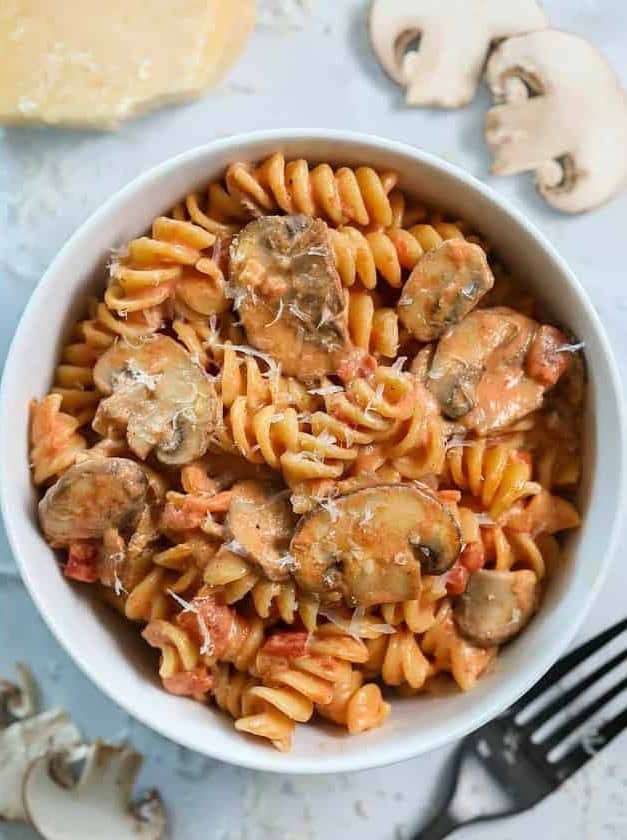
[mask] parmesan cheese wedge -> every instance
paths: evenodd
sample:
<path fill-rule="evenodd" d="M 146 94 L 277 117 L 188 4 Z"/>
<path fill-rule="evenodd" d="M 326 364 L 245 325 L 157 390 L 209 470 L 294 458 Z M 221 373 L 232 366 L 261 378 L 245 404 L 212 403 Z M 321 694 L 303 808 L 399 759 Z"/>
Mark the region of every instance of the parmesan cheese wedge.
<path fill-rule="evenodd" d="M 65 125 L 108 129 L 135 115 L 164 105 L 197 97 L 218 80 L 235 60 L 252 30 L 255 18 L 255 0 L 108 0 L 105 4 L 78 0 L 1 0 L 0 5 L 0 54 L 2 58 L 0 77 L 0 123 Z"/>

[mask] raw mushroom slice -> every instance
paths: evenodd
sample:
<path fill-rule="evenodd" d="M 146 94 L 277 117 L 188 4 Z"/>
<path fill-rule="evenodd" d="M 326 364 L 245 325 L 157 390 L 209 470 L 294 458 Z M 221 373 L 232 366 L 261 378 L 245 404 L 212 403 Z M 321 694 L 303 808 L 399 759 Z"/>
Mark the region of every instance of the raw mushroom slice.
<path fill-rule="evenodd" d="M 79 744 L 81 740 L 80 733 L 65 711 L 61 709 L 53 709 L 15 723 L 0 731 L 0 820 L 26 820 L 22 799 L 22 787 L 25 775 L 32 761 L 49 751 L 70 748 Z"/>
<path fill-rule="evenodd" d="M 249 341 L 252 346 L 270 355 L 281 367 L 284 373 L 306 379 L 336 372 L 347 356 L 355 351 L 349 339 L 346 301 L 335 265 L 326 224 L 321 220 L 299 215 L 266 216 L 249 223 L 236 238 L 231 248 L 230 274 L 231 292 Z"/>
<path fill-rule="evenodd" d="M 473 311 L 458 324 L 450 329 L 440 338 L 428 370 L 427 385 L 440 404 L 441 409 L 448 418 L 459 421 L 465 428 L 483 435 L 502 428 L 540 407 L 546 390 L 557 382 L 568 362 L 567 353 L 556 353 L 556 344 L 567 342 L 566 337 L 553 327 L 550 335 L 535 321 L 507 307 L 495 307 Z"/>
<path fill-rule="evenodd" d="M 531 570 L 507 571 L 499 571 L 482 569 L 471 575 L 465 592 L 455 600 L 454 615 L 458 627 L 463 636 L 475 645 L 485 647 L 502 644 L 516 636 L 526 625 L 537 608 L 539 597 L 539 584 L 536 576 Z"/>
<path fill-rule="evenodd" d="M 32 716 L 36 713 L 38 696 L 37 687 L 31 671 L 24 663 L 16 662 L 15 667 L 18 679 L 17 684 L 6 680 L 0 680 L 0 727 L 4 724 L 9 717 L 15 720 L 22 720 Z"/>
<path fill-rule="evenodd" d="M 571 213 L 586 211 L 608 200 L 624 183 L 627 177 L 627 100 L 619 79 L 603 55 L 587 41 L 570 33 L 548 30 L 519 36 L 505 41 L 495 51 L 487 64 L 486 79 L 497 103 L 486 115 L 485 138 L 494 156 L 491 172 L 501 176 L 536 170 L 536 187 L 553 207 Z"/>
<path fill-rule="evenodd" d="M 221 407 L 214 385 L 200 366 L 194 363 L 185 348 L 170 337 L 159 335 L 136 346 L 121 342 L 115 344 L 101 356 L 94 368 L 94 383 L 101 392 L 109 396 L 101 401 L 92 425 L 95 431 L 105 436 L 115 437 L 125 430 L 130 448 L 140 458 L 145 459 L 153 449 L 160 462 L 170 465 L 186 464 L 203 455 L 207 449 L 210 437 L 221 420 Z"/>
<path fill-rule="evenodd" d="M 39 504 L 38 512 L 41 526 L 47 540 L 54 547 L 67 546 L 70 542 L 100 538 L 108 527 L 126 530 L 134 524 L 144 507 L 149 484 L 143 469 L 136 462 L 122 458 L 99 458 L 86 461 L 69 468 L 47 492 Z"/>
<path fill-rule="evenodd" d="M 316 594 L 324 600 L 339 600 L 342 596 L 350 606 L 368 607 L 374 604 L 398 602 L 417 598 L 421 585 L 421 574 L 441 575 L 451 567 L 460 553 L 460 534 L 458 525 L 446 508 L 434 495 L 419 487 L 410 485 L 380 485 L 357 491 L 327 502 L 325 506 L 301 518 L 291 543 L 290 552 L 295 562 L 295 577 L 302 590 Z"/>
<path fill-rule="evenodd" d="M 229 550 L 242 554 L 260 566 L 269 579 L 277 581 L 288 577 L 290 564 L 288 551 L 296 520 L 291 510 L 288 497 L 290 491 L 279 491 L 276 486 L 252 480 L 237 483 L 233 489 L 234 495 L 230 504 L 226 520 L 226 527 L 234 546 Z"/>
<path fill-rule="evenodd" d="M 467 104 L 474 97 L 490 46 L 494 41 L 523 32 L 544 29 L 549 24 L 539 4 L 534 0 L 483 0 L 474 3 L 467 0 L 450 0 L 446 3 L 436 0 L 373 0 L 370 16 L 370 36 L 376 55 L 390 77 L 406 89 L 405 99 L 408 105 L 421 106 L 460 107 Z M 418 39 L 418 51 L 407 49 Z"/>
<path fill-rule="evenodd" d="M 75 840 L 80 837 L 96 840 L 162 840 L 166 829 L 166 819 L 162 803 L 154 791 L 136 805 L 130 802 L 133 787 L 142 763 L 142 757 L 127 746 L 115 746 L 98 740 L 87 747 L 84 765 L 80 778 L 75 782 L 66 761 L 60 756 L 43 756 L 33 761 L 26 775 L 22 792 L 25 809 L 32 824 L 45 840 Z"/>
<path fill-rule="evenodd" d="M 494 277 L 482 248 L 476 244 L 462 240 L 447 240 L 436 250 L 425 253 L 416 265 L 404 286 L 398 305 L 398 312 L 401 322 L 414 337 L 423 342 L 428 342 L 440 337 L 444 331 L 467 316 L 494 284 Z"/>

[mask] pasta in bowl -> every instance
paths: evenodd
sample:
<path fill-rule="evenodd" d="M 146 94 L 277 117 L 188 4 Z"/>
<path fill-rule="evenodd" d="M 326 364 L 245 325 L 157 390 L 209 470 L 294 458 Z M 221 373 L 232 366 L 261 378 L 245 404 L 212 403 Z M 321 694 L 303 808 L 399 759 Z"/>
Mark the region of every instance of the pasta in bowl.
<path fill-rule="evenodd" d="M 63 347 L 50 394 L 31 403 L 30 462 L 41 497 L 38 521 L 64 572 L 135 624 L 143 642 L 157 651 L 159 679 L 167 692 L 201 701 L 177 713 L 212 728 L 218 718 L 205 707 L 211 703 L 234 719 L 235 729 L 252 737 L 241 748 L 265 757 L 242 762 L 273 768 L 265 743 L 289 751 L 296 727 L 334 741 L 333 727 L 370 739 L 395 728 L 396 708 L 450 707 L 458 701 L 451 689 L 474 693 L 499 679 L 498 648 L 518 636 L 511 653 L 540 625 L 573 561 L 563 557 L 564 536 L 581 527 L 582 423 L 588 400 L 579 326 L 521 279 L 480 223 L 447 206 L 446 195 L 405 186 L 406 171 L 353 152 L 327 162 L 267 145 L 223 166 L 214 160 L 215 179 L 201 185 L 197 174 L 167 208 L 160 205 L 147 234 L 129 237 L 94 283 L 95 294 Z"/>

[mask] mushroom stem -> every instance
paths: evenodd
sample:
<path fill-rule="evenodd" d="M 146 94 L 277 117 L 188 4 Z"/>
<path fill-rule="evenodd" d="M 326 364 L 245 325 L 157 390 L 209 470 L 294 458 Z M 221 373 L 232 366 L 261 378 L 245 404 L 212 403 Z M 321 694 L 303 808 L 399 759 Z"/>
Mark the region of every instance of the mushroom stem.
<path fill-rule="evenodd" d="M 82 771 L 79 778 L 73 785 L 70 780 L 69 763 L 76 759 L 70 753 L 65 760 L 59 756 L 44 755 L 34 760 L 28 769 L 22 791 L 25 809 L 34 826 L 46 840 L 73 840 L 84 837 L 93 840 L 159 840 L 164 836 L 166 821 L 163 805 L 154 791 L 134 805 L 130 801 L 134 784 L 142 763 L 142 757 L 128 746 L 117 746 L 97 740 L 87 747 Z M 60 760 L 65 768 L 61 774 L 57 765 Z"/>

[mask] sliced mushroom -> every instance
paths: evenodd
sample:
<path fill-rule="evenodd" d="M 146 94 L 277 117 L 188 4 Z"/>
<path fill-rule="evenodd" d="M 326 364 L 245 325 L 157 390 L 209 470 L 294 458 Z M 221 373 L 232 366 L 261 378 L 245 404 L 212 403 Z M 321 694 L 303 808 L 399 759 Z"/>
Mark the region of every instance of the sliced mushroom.
<path fill-rule="evenodd" d="M 486 79 L 498 104 L 487 113 L 485 125 L 485 139 L 494 155 L 492 172 L 501 176 L 536 170 L 536 187 L 552 206 L 565 212 L 575 213 L 590 209 L 606 201 L 624 185 L 627 174 L 627 101 L 620 80 L 604 56 L 589 42 L 571 33 L 549 30 L 524 34 L 504 41 L 493 53 L 487 65 Z"/>
<path fill-rule="evenodd" d="M 539 597 L 539 584 L 536 576 L 531 570 L 509 571 L 499 571 L 482 569 L 471 575 L 465 592 L 455 600 L 454 615 L 459 631 L 470 641 L 476 645 L 484 647 L 502 644 L 517 635 L 526 625 L 537 608 Z"/>
<path fill-rule="evenodd" d="M 140 465 L 128 459 L 120 458 L 99 458 L 86 461 L 69 468 L 47 492 L 39 504 L 39 520 L 47 540 L 54 547 L 66 546 L 72 541 L 95 539 L 100 538 L 108 527 L 124 530 L 131 528 L 143 510 L 148 490 L 148 480 Z"/>
<path fill-rule="evenodd" d="M 281 366 L 286 374 L 305 378 L 318 377 L 335 372 L 354 349 L 349 339 L 346 301 L 335 265 L 326 224 L 321 220 L 298 215 L 266 216 L 249 223 L 235 239 L 231 249 L 230 277 L 235 303 L 250 343 L 257 349 L 270 354 Z"/>
<path fill-rule="evenodd" d="M 464 0 L 444 4 L 439 0 L 373 0 L 370 16 L 370 31 L 373 48 L 383 66 L 392 79 L 406 88 L 406 102 L 410 105 L 457 107 L 465 105 L 473 98 L 492 42 L 518 33 L 541 29 L 547 26 L 547 20 L 538 2 L 531 0 L 484 0 L 480 3 L 471 3 Z M 406 50 L 418 39 L 418 50 Z"/>
<path fill-rule="evenodd" d="M 168 336 L 158 335 L 136 347 L 123 342 L 116 343 L 100 357 L 94 368 L 94 383 L 99 390 L 109 396 L 101 401 L 92 425 L 99 434 L 114 437 L 125 429 L 130 449 L 139 457 L 145 459 L 153 448 L 158 459 L 165 464 L 182 465 L 202 456 L 207 449 L 211 433 L 215 430 L 221 418 L 220 404 L 213 384 L 199 365 L 195 364 L 184 347 Z"/>
<path fill-rule="evenodd" d="M 438 248 L 423 255 L 413 270 L 404 287 L 398 305 L 399 318 L 408 331 L 421 341 L 428 342 L 438 338 L 450 327 L 462 320 L 494 285 L 494 278 L 487 261 L 485 253 L 479 245 L 463 240 L 447 240 Z"/>
<path fill-rule="evenodd" d="M 460 535 L 458 525 L 446 508 L 434 495 L 419 487 L 408 485 L 380 485 L 359 490 L 326 503 L 324 507 L 301 518 L 291 543 L 290 551 L 295 563 L 295 577 L 303 590 L 317 594 L 325 600 L 338 600 L 341 596 L 351 605 L 368 606 L 414 599 L 420 591 L 421 574 L 438 575 L 448 570 L 460 553 Z"/>
<path fill-rule="evenodd" d="M 227 530 L 234 544 L 231 550 L 242 554 L 259 565 L 270 580 L 281 580 L 288 577 L 290 565 L 288 551 L 290 539 L 294 531 L 295 519 L 289 503 L 289 492 L 281 491 L 275 486 L 249 479 L 235 485 L 226 520 Z"/>
<path fill-rule="evenodd" d="M 495 307 L 490 309 L 475 310 L 441 337 L 428 372 L 427 385 L 437 399 L 445 415 L 482 435 L 503 427 L 536 409 L 541 405 L 545 387 L 526 373 L 525 360 L 539 324 L 520 313 L 505 307 Z"/>
<path fill-rule="evenodd" d="M 35 714 L 37 710 L 37 702 L 38 696 L 37 687 L 31 671 L 24 663 L 16 662 L 15 667 L 18 679 L 17 684 L 6 680 L 0 680 L 0 726 L 4 724 L 7 717 L 17 720 L 22 720 Z"/>
<path fill-rule="evenodd" d="M 26 820 L 22 799 L 22 783 L 31 762 L 48 751 L 68 748 L 79 744 L 81 739 L 80 733 L 65 711 L 61 709 L 54 709 L 12 724 L 0 732 L 0 819 L 15 820 Z"/>
<path fill-rule="evenodd" d="M 166 819 L 163 805 L 155 791 L 136 804 L 129 804 L 132 790 L 142 762 L 141 756 L 127 746 L 116 746 L 95 740 L 86 750 L 84 767 L 77 782 L 62 755 L 40 757 L 33 761 L 26 775 L 22 791 L 25 810 L 34 827 L 47 840 L 75 840 L 82 837 L 97 840 L 162 840 L 166 829 Z"/>

